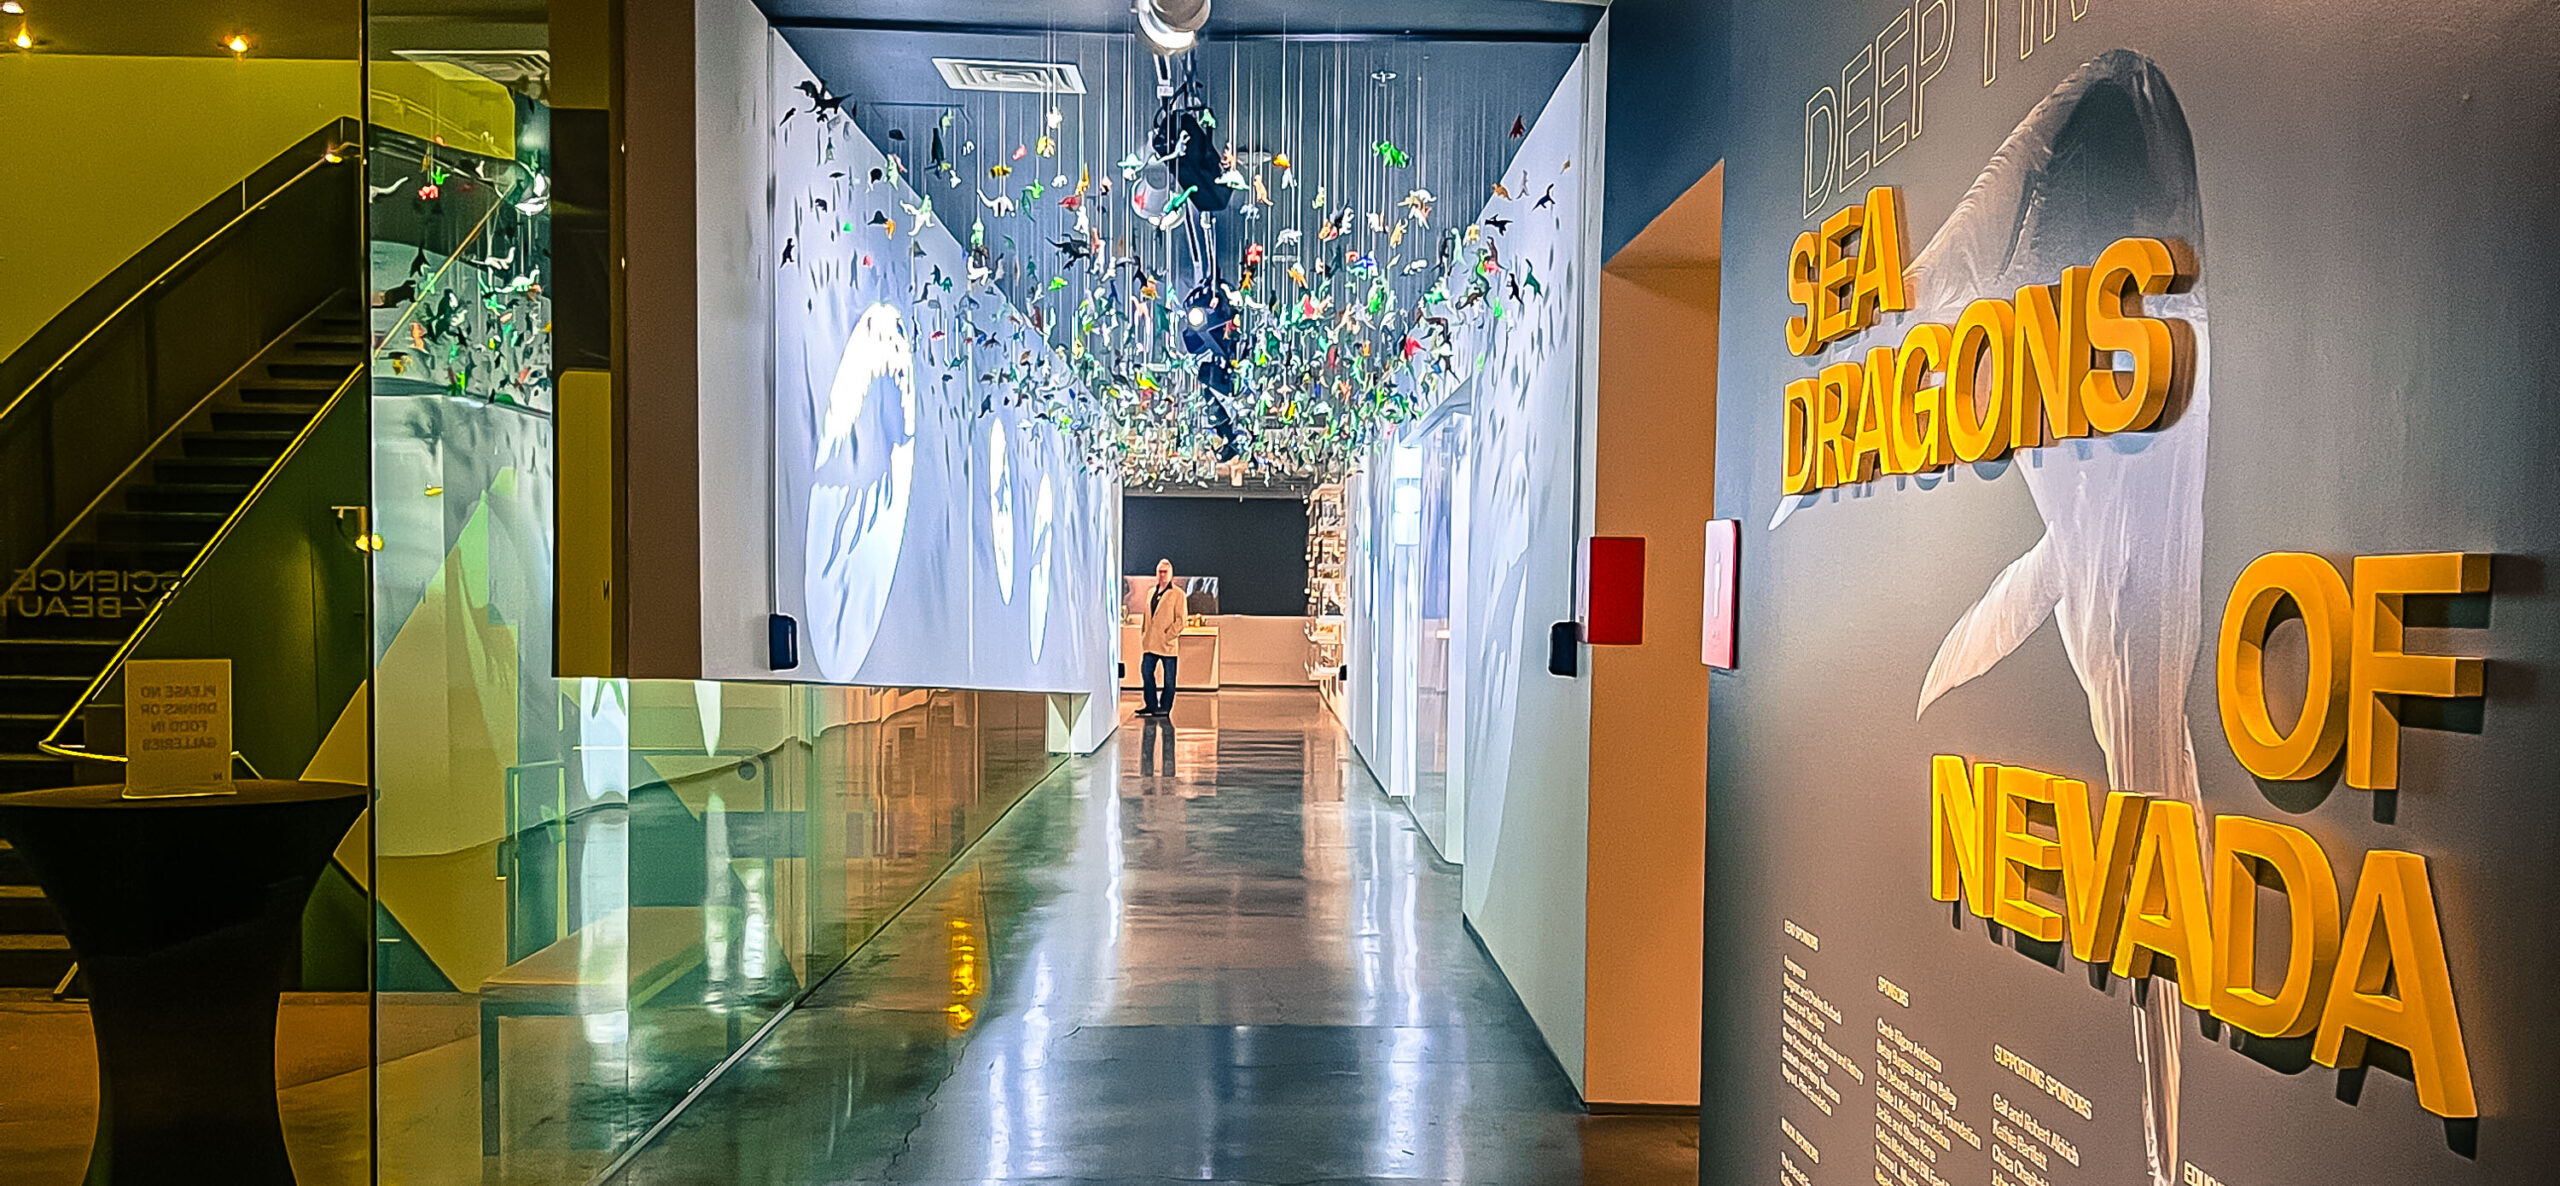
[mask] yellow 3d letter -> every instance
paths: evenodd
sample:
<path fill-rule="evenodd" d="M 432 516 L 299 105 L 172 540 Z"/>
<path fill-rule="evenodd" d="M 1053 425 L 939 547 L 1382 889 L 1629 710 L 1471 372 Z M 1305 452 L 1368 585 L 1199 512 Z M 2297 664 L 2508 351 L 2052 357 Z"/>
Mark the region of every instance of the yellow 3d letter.
<path fill-rule="evenodd" d="M 2216 654 L 2218 698 L 2225 737 L 2242 766 L 2259 777 L 2280 780 L 2306 779 L 2327 768 L 2345 740 L 2347 717 L 2342 704 L 2348 685 L 2349 594 L 2345 581 L 2324 558 L 2304 553 L 2269 553 L 2253 561 L 2240 573 L 2225 609 Z M 2301 616 L 2308 645 L 2307 681 L 2300 714 L 2290 734 L 2278 728 L 2267 710 L 2264 685 L 2264 649 L 2273 613 L 2283 599 L 2291 599 Z"/>
<path fill-rule="evenodd" d="M 1876 347 L 1867 351 L 1857 408 L 1851 423 L 1851 447 L 1844 481 L 1865 482 L 1889 468 L 1890 401 L 1895 351 L 1889 347 Z"/>
<path fill-rule="evenodd" d="M 1816 443 L 1814 487 L 1818 489 L 1833 487 L 1854 480 L 1855 422 L 1864 381 L 1864 368 L 1856 362 L 1838 362 L 1824 368 L 1817 375 L 1815 435 Z"/>
<path fill-rule="evenodd" d="M 2112 959 L 2115 974 L 2136 979 L 2152 975 L 2155 956 L 2165 956 L 2175 961 L 2180 999 L 2192 1008 L 2209 1009 L 2213 999 L 2215 965 L 2193 805 L 2173 800 L 2155 799 L 2149 805 L 2131 871 L 2121 935 Z"/>
<path fill-rule="evenodd" d="M 1900 312 L 1912 307 L 1904 271 L 1904 238 L 1897 192 L 1888 186 L 1869 189 L 1864 211 L 1852 300 L 1852 322 L 1861 328 L 1873 325 L 1878 312 Z"/>
<path fill-rule="evenodd" d="M 1815 232 L 1807 231 L 1798 236 L 1791 247 L 1787 269 L 1789 300 L 1801 309 L 1801 313 L 1788 319 L 1785 325 L 1787 346 L 1791 353 L 1801 356 L 1811 355 L 1820 347 L 1816 292 L 1820 281 L 1818 238 Z"/>
<path fill-rule="evenodd" d="M 1931 871 L 1933 896 L 1940 901 L 1964 900 L 1970 913 L 1988 918 L 1991 911 L 1988 888 L 1991 840 L 1985 808 L 1985 791 L 1999 778 L 2000 766 L 1982 762 L 1969 777 L 1963 757 L 1937 754 L 1931 764 Z"/>
<path fill-rule="evenodd" d="M 2485 553 L 2442 553 L 2356 557 L 2354 564 L 2346 782 L 2357 789 L 2392 789 L 2398 786 L 2398 696 L 2468 697 L 2482 694 L 2482 664 L 2480 659 L 2403 653 L 2404 603 L 2407 594 L 2450 594 L 2486 592 L 2490 581 L 2490 556 Z"/>
<path fill-rule="evenodd" d="M 1843 252 L 1849 238 L 1860 231 L 1864 223 L 1863 207 L 1853 205 L 1840 209 L 1822 223 L 1817 248 L 1820 275 L 1816 295 L 1817 347 L 1860 329 L 1853 291 L 1856 278 L 1856 258 Z"/>
<path fill-rule="evenodd" d="M 2016 290 L 2009 432 L 2012 447 L 2035 447 L 2045 443 L 2047 431 L 2055 440 L 2088 436 L 2090 425 L 2084 412 L 2080 388 L 2090 369 L 2091 357 L 2083 308 L 2089 268 L 2065 268 L 2056 298 L 2056 286 L 2031 285 Z"/>
<path fill-rule="evenodd" d="M 2150 429 L 2164 411 L 2175 369 L 2174 336 L 2164 320 L 2137 315 L 2140 295 L 2166 293 L 2177 278 L 2177 266 L 2167 244 L 2155 238 L 2128 238 L 2117 241 L 2101 252 L 2090 271 L 2083 304 L 2087 342 L 2096 352 L 2130 354 L 2134 366 L 2129 373 L 2106 368 L 2091 371 L 2080 380 L 2083 404 L 2090 427 L 2103 434 Z"/>
<path fill-rule="evenodd" d="M 2292 1038 L 2312 1033 L 2326 1001 L 2339 943 L 2339 904 L 2332 866 L 2315 840 L 2298 828 L 2238 815 L 2215 817 L 2216 880 L 2214 941 L 2220 961 L 2213 1015 L 2245 1031 L 2265 1038 Z M 2273 994 L 2256 989 L 2256 927 L 2260 870 L 2271 876 L 2289 907 L 2289 952 L 2282 979 Z"/>
<path fill-rule="evenodd" d="M 2090 964 L 2112 964 L 2122 924 L 2121 920 L 2131 866 L 2150 797 L 2130 792 L 2110 792 L 2105 799 L 2102 817 L 2093 836 L 2086 784 L 2076 780 L 2056 780 L 2053 786 L 2069 936 L 2074 957 Z"/>
<path fill-rule="evenodd" d="M 2367 853 L 2347 922 L 2337 968 L 2314 1036 L 2313 1059 L 2330 1067 L 2362 1065 L 2367 1037 L 2394 1044 L 2408 1053 L 2421 1107 L 2447 1118 L 2475 1118 L 2477 1108 L 2425 859 L 2409 852 L 2376 850 Z M 2397 996 L 2385 995 L 2386 984 L 2396 984 Z"/>
<path fill-rule="evenodd" d="M 2001 767 L 1990 793 L 1989 824 L 1993 831 L 1993 889 L 1990 920 L 2036 940 L 2051 943 L 2063 939 L 2063 918 L 2059 913 L 2028 898 L 2031 872 L 2059 873 L 2065 865 L 2060 845 L 2030 830 L 2030 804 L 2054 805 L 2058 779 L 2024 767 Z"/>
<path fill-rule="evenodd" d="M 1784 389 L 1783 424 L 1782 493 L 1788 495 L 1806 493 L 1814 488 L 1815 462 L 1816 380 L 1808 378 L 1789 383 Z"/>
<path fill-rule="evenodd" d="M 2009 448 L 2010 387 L 2013 383 L 2015 316 L 2010 302 L 1985 297 L 1969 304 L 1953 329 L 1942 408 L 1957 460 L 1968 462 L 1993 460 L 2005 455 Z"/>
<path fill-rule="evenodd" d="M 1891 402 L 1891 431 L 1888 438 L 1894 473 L 1915 473 L 1942 468 L 1955 458 L 1948 435 L 1943 400 L 1946 384 L 1942 374 L 1934 384 L 1928 378 L 1944 371 L 1952 340 L 1951 327 L 1923 322 L 1908 333 L 1896 357 Z"/>

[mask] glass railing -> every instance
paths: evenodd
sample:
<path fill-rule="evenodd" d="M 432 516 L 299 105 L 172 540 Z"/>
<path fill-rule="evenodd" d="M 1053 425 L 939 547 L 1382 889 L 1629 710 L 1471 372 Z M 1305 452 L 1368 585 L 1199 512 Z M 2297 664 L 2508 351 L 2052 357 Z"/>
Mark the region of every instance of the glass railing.
<path fill-rule="evenodd" d="M 420 299 L 391 303 L 376 292 L 368 304 L 391 309 L 378 331 L 325 305 L 285 332 L 296 351 L 278 363 L 272 346 L 246 366 L 266 369 L 255 388 L 236 375 L 160 436 L 184 440 L 174 460 L 156 460 L 159 445 L 147 449 L 38 556 L 76 555 L 64 543 L 87 533 L 101 550 L 121 547 L 182 564 L 160 576 L 130 622 L 99 627 L 124 636 L 38 744 L 44 753 L 69 759 L 122 763 L 112 739 L 90 737 L 97 722 L 114 723 L 122 665 L 133 657 L 227 657 L 232 661 L 234 701 L 257 706 L 235 721 L 236 756 L 251 774 L 296 777 L 345 714 L 366 673 L 367 555 L 380 546 L 370 511 L 367 408 L 359 398 L 373 366 L 398 364 L 403 329 L 444 306 L 475 271 L 466 261 L 484 244 L 504 204 L 494 200 L 463 207 L 440 260 L 406 281 Z M 331 332 L 320 362 L 309 349 L 314 329 Z M 339 144 L 330 153 L 338 161 L 363 155 L 359 145 Z M 38 565 L 23 580 L 40 594 L 47 570 Z M 106 512 L 119 493 L 124 511 Z"/>
<path fill-rule="evenodd" d="M 346 293 L 359 279 L 347 266 L 346 245 L 358 241 L 357 123 L 343 119 L 330 122 L 188 217 L 95 285 L 0 363 L 0 561 L 11 575 L 0 611 L 0 637 L 97 635 L 67 620 L 80 618 L 71 583 L 94 595 L 104 578 L 115 592 L 163 587 L 172 568 L 162 540 L 121 538 L 99 530 L 120 489 L 155 462 L 187 459 L 179 445 L 184 430 L 207 428 L 213 409 L 274 368 L 313 364 L 295 345 L 337 306 L 352 309 Z"/>

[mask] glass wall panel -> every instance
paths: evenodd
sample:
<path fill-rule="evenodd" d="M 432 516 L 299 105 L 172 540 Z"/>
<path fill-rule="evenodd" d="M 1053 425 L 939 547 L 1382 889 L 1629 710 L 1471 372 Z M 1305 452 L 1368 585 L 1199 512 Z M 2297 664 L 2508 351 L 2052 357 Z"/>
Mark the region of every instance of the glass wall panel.
<path fill-rule="evenodd" d="M 1045 695 L 723 682 L 557 678 L 554 658 L 555 368 L 600 365 L 553 327 L 582 319 L 570 245 L 581 211 L 552 209 L 553 129 L 566 140 L 590 113 L 551 109 L 554 81 L 534 56 L 432 49 L 474 43 L 428 21 L 376 19 L 371 162 L 373 328 L 385 345 L 372 383 L 376 756 L 374 965 L 383 1182 L 576 1182 L 607 1166 L 702 1079 L 841 963 L 1051 769 Z"/>
<path fill-rule="evenodd" d="M 364 500 L 358 140 L 361 10 L 354 1 L 28 3 L 0 16 L 0 515 L 0 1181 L 80 1183 L 95 1159 L 137 1179 L 177 1180 L 205 1165 L 271 1172 L 281 1160 L 305 1183 L 357 1183 L 369 1178 L 364 843 L 336 843 L 363 803 L 361 691 L 367 660 L 363 559 L 329 508 Z M 151 773 L 127 781 L 125 671 L 138 658 L 228 662 L 230 754 L 203 750 L 234 777 L 233 791 L 127 806 L 121 791 L 149 788 Z"/>

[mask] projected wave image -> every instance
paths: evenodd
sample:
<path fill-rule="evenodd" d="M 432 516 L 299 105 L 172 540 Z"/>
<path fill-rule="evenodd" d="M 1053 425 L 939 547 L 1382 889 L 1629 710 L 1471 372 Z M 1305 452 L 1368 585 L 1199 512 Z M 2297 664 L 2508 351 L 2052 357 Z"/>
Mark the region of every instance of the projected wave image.
<path fill-rule="evenodd" d="M 828 680 L 851 680 L 868 655 L 879 630 L 897 568 L 913 498 L 917 413 L 912 347 L 901 313 L 887 304 L 873 304 L 846 335 L 843 353 L 825 390 L 811 387 L 815 450 L 809 494 L 804 579 L 810 657 Z"/>
<path fill-rule="evenodd" d="M 1048 624 L 1056 544 L 1056 494 L 1051 476 L 1044 472 L 1040 478 L 1034 503 L 1032 529 L 1032 561 L 1029 574 L 1030 625 L 1029 650 L 1031 660 L 1037 664 L 1044 649 Z"/>
<path fill-rule="evenodd" d="M 1014 495 L 1011 471 L 1009 436 L 1003 419 L 991 419 L 988 424 L 987 465 L 989 505 L 989 544 L 1001 601 L 1010 606 L 1015 596 L 1015 534 Z"/>

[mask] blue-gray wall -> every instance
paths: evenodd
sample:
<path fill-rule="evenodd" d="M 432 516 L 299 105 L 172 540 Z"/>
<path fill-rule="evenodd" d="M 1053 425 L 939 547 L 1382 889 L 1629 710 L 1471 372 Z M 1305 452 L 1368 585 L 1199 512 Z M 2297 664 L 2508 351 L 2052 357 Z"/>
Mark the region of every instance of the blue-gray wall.
<path fill-rule="evenodd" d="M 1731 0 L 1618 0 L 1610 7 L 1606 192 L 1602 251 L 1604 259 L 1614 254 L 1724 157 L 1729 105 Z"/>
<path fill-rule="evenodd" d="M 1786 251 L 1805 228 L 1805 106 L 1907 3 L 1741 5 L 1733 23 L 1717 472 L 1719 513 L 1743 522 L 1742 668 L 1712 685 L 1703 1182 L 1779 1181 L 1782 1155 L 1823 1185 L 1875 1179 L 1877 1021 L 1887 1020 L 1940 1058 L 1960 1116 L 1992 1147 L 1996 1093 L 2073 1141 L 2082 1163 L 2051 1165 L 2052 1183 L 2146 1181 L 2145 1108 L 2165 1059 L 2139 1050 L 2134 992 L 1930 900 L 1927 762 L 1937 753 L 2018 764 L 2293 825 L 2318 839 L 2349 896 L 2368 850 L 2401 849 L 2427 857 L 2482 1117 L 2452 1124 L 2420 1110 L 2404 1059 L 2359 1076 L 2308 1065 L 2306 1042 L 2242 1042 L 2188 1012 L 2176 1018 L 2177 1151 L 2166 1180 L 2280 1183 L 2539 1184 L 2560 1164 L 2560 1037 L 2544 989 L 2560 971 L 2550 911 L 2560 896 L 2560 809 L 2548 791 L 2560 759 L 2560 703 L 2547 688 L 2560 634 L 2548 573 L 2560 536 L 2551 483 L 2560 442 L 2560 353 L 2548 328 L 2560 317 L 2560 138 L 2560 29 L 2546 3 L 2054 1 L 2055 33 L 2019 56 L 2017 0 L 1999 0 L 1994 79 L 1984 82 L 1983 4 L 1958 0 L 1951 61 L 1929 86 L 1923 133 L 1851 186 L 1899 186 L 1915 252 L 1964 218 L 1957 205 L 2006 142 L 2028 200 L 1989 191 L 1974 205 L 1971 247 L 1915 268 L 1921 304 L 2053 275 L 2116 233 L 2189 237 L 2202 271 L 2181 309 L 2209 341 L 2195 390 L 2159 431 L 2044 449 L 1935 480 L 1891 478 L 1817 497 L 1778 523 L 1782 385 L 1902 333 L 1883 326 L 1810 360 L 1785 352 Z M 2314 551 L 2344 569 L 2356 555 L 2444 550 L 2496 553 L 2489 597 L 2413 600 L 2412 648 L 2489 657 L 2485 698 L 2408 706 L 2397 794 L 2250 779 L 2223 738 L 2209 652 L 2237 573 L 2268 551 Z M 1828 1115 L 1780 1079 L 1782 955 L 1844 1015 L 1829 1040 L 1868 1073 Z M 2013 651 L 1922 710 L 1922 694 L 1954 625 L 1979 603 L 2024 635 Z M 2085 1121 L 1992 1060 L 1996 1043 L 2092 1099 Z M 1958 1141 L 1934 1165 L 1946 1181 L 1988 1181 L 1990 1152 Z M 2091 62 L 2115 78 L 2066 112 L 2033 113 Z M 1822 1152 L 1817 1167 L 1781 1133 L 1782 1117 Z M 2010 139 L 2041 118 L 2051 122 L 2041 146 Z M 1910 992 L 1907 1008 L 1876 992 L 1878 975 Z M 1818 953 L 1786 936 L 1789 922 L 1821 938 Z M 1613 138 L 1612 180 L 1629 170 Z"/>

